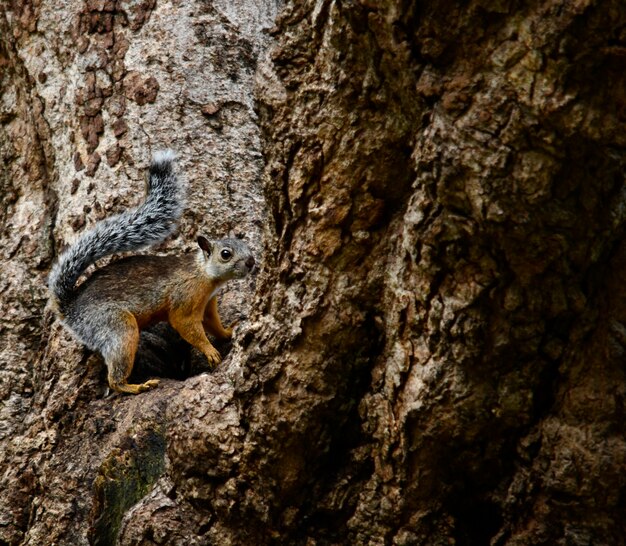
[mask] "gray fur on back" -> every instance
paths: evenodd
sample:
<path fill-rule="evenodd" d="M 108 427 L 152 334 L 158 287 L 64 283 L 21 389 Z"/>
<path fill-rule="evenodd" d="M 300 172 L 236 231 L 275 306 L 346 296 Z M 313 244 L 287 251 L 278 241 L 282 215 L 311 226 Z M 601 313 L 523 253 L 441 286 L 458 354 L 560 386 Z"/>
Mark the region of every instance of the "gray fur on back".
<path fill-rule="evenodd" d="M 135 208 L 103 220 L 95 225 L 94 228 L 82 235 L 72 246 L 63 253 L 53 267 L 49 277 L 49 288 L 56 300 L 61 312 L 73 298 L 75 282 L 87 267 L 102 257 L 116 253 L 140 249 L 160 242 L 173 232 L 183 211 L 183 190 L 174 172 L 175 153 L 171 150 L 155 152 L 150 166 L 147 197 L 143 203 Z"/>

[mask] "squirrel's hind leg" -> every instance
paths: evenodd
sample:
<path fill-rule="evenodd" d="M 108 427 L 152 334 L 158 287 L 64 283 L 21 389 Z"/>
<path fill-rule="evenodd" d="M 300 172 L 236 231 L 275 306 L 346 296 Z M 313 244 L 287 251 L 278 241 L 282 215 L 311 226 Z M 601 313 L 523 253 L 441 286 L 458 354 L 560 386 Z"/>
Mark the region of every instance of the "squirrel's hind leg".
<path fill-rule="evenodd" d="M 107 325 L 110 337 L 102 352 L 108 371 L 108 381 L 111 388 L 117 392 L 137 394 L 155 387 L 159 384 L 159 380 L 155 379 L 139 384 L 128 384 L 127 380 L 132 370 L 139 339 L 139 329 L 134 315 L 127 311 L 121 311 L 110 319 Z"/>

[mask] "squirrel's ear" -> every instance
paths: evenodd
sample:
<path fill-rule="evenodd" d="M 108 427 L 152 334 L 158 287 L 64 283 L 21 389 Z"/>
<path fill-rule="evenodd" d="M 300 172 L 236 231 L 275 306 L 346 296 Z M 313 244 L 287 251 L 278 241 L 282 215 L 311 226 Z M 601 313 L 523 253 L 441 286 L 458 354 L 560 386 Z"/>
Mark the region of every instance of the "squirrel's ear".
<path fill-rule="evenodd" d="M 203 236 L 198 236 L 197 241 L 200 248 L 209 255 L 211 255 L 212 251 L 212 245 L 210 241 L 206 238 Z"/>

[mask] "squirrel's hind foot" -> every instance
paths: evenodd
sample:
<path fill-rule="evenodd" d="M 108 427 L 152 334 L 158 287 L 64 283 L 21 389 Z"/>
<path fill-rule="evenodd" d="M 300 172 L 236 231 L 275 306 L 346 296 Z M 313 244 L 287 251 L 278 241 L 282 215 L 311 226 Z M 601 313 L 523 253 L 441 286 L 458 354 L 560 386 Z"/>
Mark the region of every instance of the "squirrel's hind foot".
<path fill-rule="evenodd" d="M 118 392 L 123 393 L 138 394 L 154 388 L 158 386 L 160 381 L 159 379 L 152 379 L 140 384 L 116 383 L 110 382 L 110 387 L 114 390 Z"/>

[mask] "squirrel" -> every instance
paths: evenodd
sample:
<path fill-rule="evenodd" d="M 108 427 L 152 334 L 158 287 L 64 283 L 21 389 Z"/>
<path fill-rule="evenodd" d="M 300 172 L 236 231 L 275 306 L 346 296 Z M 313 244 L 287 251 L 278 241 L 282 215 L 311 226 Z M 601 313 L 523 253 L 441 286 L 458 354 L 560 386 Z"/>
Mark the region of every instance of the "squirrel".
<path fill-rule="evenodd" d="M 232 336 L 232 328 L 223 328 L 217 309 L 216 291 L 224 282 L 245 277 L 254 267 L 255 261 L 250 250 L 242 240 L 230 238 L 211 241 L 201 235 L 197 239 L 199 250 L 194 254 L 161 256 L 135 255 L 115 261 L 99 269 L 77 287 L 76 282 L 85 269 L 102 257 L 121 252 L 134 251 L 163 241 L 176 227 L 183 210 L 183 189 L 174 171 L 175 154 L 170 149 L 154 153 L 149 170 L 146 199 L 138 207 L 104 219 L 83 235 L 61 255 L 51 271 L 48 284 L 53 308 L 63 324 L 76 338 L 90 349 L 99 352 L 105 360 L 110 388 L 118 392 L 136 394 L 158 386 L 159 380 L 153 379 L 140 384 L 129 384 L 127 380 L 132 370 L 139 338 L 139 330 L 155 322 L 168 321 L 181 337 L 204 354 L 212 368 L 220 362 L 221 356 L 208 339 L 205 331 L 218 338 L 227 339 Z"/>

